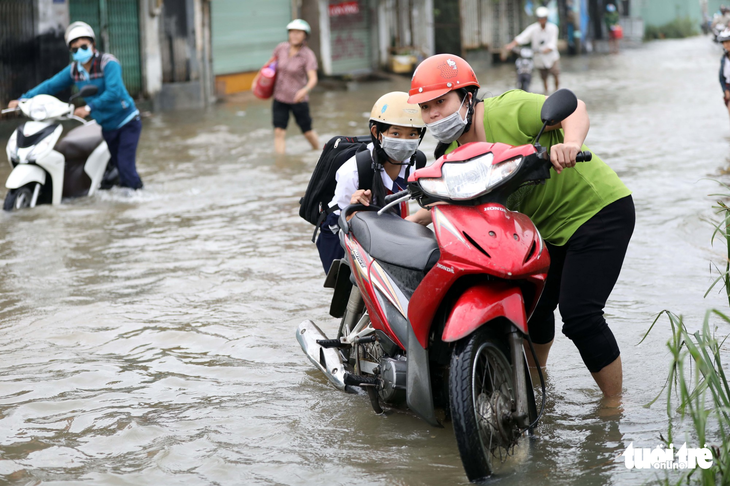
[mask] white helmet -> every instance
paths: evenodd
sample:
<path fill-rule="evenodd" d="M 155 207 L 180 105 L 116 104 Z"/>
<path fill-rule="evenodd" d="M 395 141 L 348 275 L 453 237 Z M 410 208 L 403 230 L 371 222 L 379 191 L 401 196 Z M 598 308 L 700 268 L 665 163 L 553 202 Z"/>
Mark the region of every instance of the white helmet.
<path fill-rule="evenodd" d="M 68 26 L 65 32 L 65 39 L 67 46 L 71 44 L 71 42 L 79 38 L 88 37 L 95 41 L 95 35 L 93 30 L 90 25 L 84 22 L 78 21 L 74 22 Z"/>
<path fill-rule="evenodd" d="M 299 30 L 303 31 L 308 34 L 311 34 L 311 28 L 308 22 L 304 20 L 300 19 L 295 19 L 287 25 L 287 31 L 292 30 Z"/>
<path fill-rule="evenodd" d="M 538 18 L 547 18 L 549 14 L 549 10 L 546 7 L 543 6 L 539 7 L 535 10 L 535 16 Z"/>
<path fill-rule="evenodd" d="M 725 28 L 721 33 L 717 35 L 717 41 L 721 43 L 730 40 L 730 28 Z"/>

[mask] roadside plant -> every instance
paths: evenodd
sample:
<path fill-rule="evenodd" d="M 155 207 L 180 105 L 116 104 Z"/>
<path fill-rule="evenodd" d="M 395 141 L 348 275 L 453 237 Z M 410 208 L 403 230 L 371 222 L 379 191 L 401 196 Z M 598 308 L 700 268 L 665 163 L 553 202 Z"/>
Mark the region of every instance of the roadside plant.
<path fill-rule="evenodd" d="M 639 344 L 644 341 L 657 322 L 664 316 L 669 320 L 672 336 L 667 345 L 671 354 L 670 370 L 665 386 L 646 407 L 652 406 L 666 389 L 667 406 L 666 410 L 669 422 L 666 438 L 661 437 L 667 445 L 685 442 L 675 435 L 674 420 L 678 413 L 680 422 L 685 422 L 689 418 L 698 446 L 710 448 L 713 458 L 712 468 L 685 470 L 678 479 L 670 480 L 668 476 L 659 482 L 668 485 L 698 484 L 703 486 L 730 485 L 730 389 L 723 365 L 722 350 L 727 337 L 717 340 L 712 324 L 730 324 L 730 316 L 718 310 L 707 310 L 700 330 L 691 333 L 685 325 L 682 317 L 666 310 L 658 315 Z M 710 222 L 714 229 L 711 240 L 724 239 L 724 264 L 712 264 L 719 274 L 704 295 L 721 283 L 730 304 L 730 209 L 721 198 L 713 208 L 719 217 Z M 728 194 L 712 194 L 726 199 Z M 721 185 L 726 189 L 730 189 L 726 184 Z"/>

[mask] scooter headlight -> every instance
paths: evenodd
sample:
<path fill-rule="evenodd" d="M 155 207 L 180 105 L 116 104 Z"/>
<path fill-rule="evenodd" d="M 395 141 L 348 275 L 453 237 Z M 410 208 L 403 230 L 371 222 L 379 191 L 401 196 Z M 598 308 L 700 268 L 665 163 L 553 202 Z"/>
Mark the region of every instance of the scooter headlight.
<path fill-rule="evenodd" d="M 46 107 L 42 105 L 32 106 L 29 112 L 29 117 L 37 121 L 43 121 L 48 117 L 48 113 Z"/>
<path fill-rule="evenodd" d="M 455 200 L 468 200 L 486 194 L 505 181 L 518 169 L 523 160 L 522 156 L 505 161 L 495 165 L 492 164 L 494 156 L 491 152 L 480 157 L 464 162 L 447 162 L 442 165 L 442 176 L 438 178 L 425 178 L 419 179 L 419 183 L 425 192 L 435 196 Z"/>

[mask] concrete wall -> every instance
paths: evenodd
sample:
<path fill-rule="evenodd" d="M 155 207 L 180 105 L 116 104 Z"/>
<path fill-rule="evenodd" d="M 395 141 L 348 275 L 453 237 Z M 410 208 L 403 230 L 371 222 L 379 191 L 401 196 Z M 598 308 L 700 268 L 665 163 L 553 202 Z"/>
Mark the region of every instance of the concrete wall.
<path fill-rule="evenodd" d="M 694 20 L 698 26 L 702 19 L 702 9 L 701 0 L 632 0 L 638 8 L 631 7 L 632 15 L 639 15 L 644 21 L 645 25 L 661 26 L 678 18 L 688 17 Z M 707 7 L 710 18 L 718 10 L 722 0 L 707 0 Z"/>
<path fill-rule="evenodd" d="M 140 0 L 140 6 L 139 13 L 140 17 L 141 57 L 143 84 L 143 90 L 146 97 L 154 100 L 161 90 L 163 77 L 162 68 L 162 59 L 160 50 L 160 46 L 161 10 L 158 5 L 158 0 Z"/>

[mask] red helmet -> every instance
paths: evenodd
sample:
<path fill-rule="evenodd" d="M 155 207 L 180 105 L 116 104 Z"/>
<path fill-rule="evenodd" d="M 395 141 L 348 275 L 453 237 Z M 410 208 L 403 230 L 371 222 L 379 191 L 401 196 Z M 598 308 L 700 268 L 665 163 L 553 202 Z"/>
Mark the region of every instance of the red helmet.
<path fill-rule="evenodd" d="M 414 104 L 427 102 L 442 96 L 450 91 L 471 86 L 480 87 L 477 77 L 468 62 L 458 56 L 450 54 L 438 54 L 425 59 L 417 68 L 413 75 L 409 92 L 408 103 Z"/>

